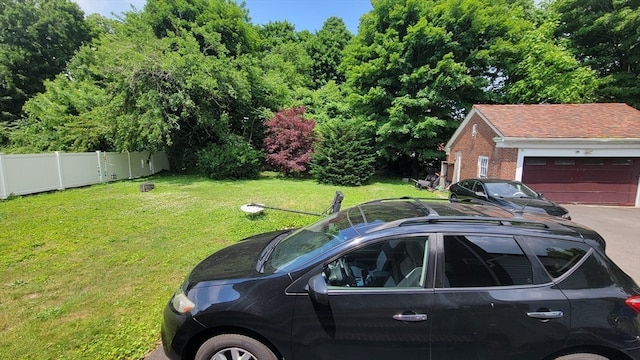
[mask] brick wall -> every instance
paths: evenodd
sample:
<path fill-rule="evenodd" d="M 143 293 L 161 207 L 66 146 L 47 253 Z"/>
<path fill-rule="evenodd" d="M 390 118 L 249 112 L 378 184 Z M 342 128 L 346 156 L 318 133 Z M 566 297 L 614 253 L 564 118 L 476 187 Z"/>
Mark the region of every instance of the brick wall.
<path fill-rule="evenodd" d="M 518 153 L 518 149 L 510 148 L 495 148 L 493 155 L 490 159 L 488 177 L 507 179 L 515 179 Z"/>
<path fill-rule="evenodd" d="M 489 125 L 475 113 L 470 120 L 465 126 L 455 142 L 452 146 L 447 159 L 449 163 L 454 163 L 456 159 L 456 152 L 462 152 L 461 164 L 455 164 L 456 167 L 460 166 L 460 179 L 478 177 L 478 160 L 479 156 L 485 156 L 489 158 L 488 177 L 497 177 L 511 179 L 515 178 L 517 155 L 517 149 L 496 149 L 494 139 L 497 135 Z M 473 133 L 474 124 L 476 129 L 475 136 Z M 449 172 L 453 174 L 455 170 Z"/>

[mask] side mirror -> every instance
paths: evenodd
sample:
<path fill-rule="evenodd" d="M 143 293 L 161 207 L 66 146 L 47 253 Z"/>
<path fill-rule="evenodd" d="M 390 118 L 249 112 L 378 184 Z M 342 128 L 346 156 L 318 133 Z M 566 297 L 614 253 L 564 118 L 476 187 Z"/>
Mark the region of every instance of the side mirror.
<path fill-rule="evenodd" d="M 487 199 L 488 199 L 487 193 L 486 195 L 484 192 L 475 192 L 476 195 L 482 198 Z"/>
<path fill-rule="evenodd" d="M 308 285 L 308 291 L 311 298 L 316 302 L 323 305 L 329 305 L 328 293 L 328 289 L 325 278 L 321 275 L 323 274 L 319 274 L 314 276 L 309 280 Z"/>

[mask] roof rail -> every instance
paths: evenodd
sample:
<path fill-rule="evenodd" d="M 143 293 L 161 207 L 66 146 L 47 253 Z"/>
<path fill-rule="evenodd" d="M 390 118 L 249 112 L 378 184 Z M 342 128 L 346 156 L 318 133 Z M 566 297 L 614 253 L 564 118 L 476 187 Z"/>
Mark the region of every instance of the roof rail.
<path fill-rule="evenodd" d="M 426 198 L 418 197 L 402 196 L 404 197 L 384 198 L 378 199 L 362 203 L 357 206 L 362 205 L 384 202 L 386 201 L 403 200 L 411 200 L 418 203 L 422 204 L 422 201 L 427 200 L 425 201 L 430 201 L 439 202 L 437 201 L 445 202 L 449 202 L 449 198 Z"/>
<path fill-rule="evenodd" d="M 430 216 L 419 217 L 408 219 L 401 219 L 382 224 L 374 228 L 370 229 L 366 232 L 370 232 L 399 227 L 434 224 L 455 223 L 472 223 L 502 226 L 516 226 L 549 229 L 553 227 L 550 223 L 543 222 L 532 220 L 527 220 L 519 217 L 509 218 L 501 218 L 482 216 L 438 216 L 428 215 Z"/>

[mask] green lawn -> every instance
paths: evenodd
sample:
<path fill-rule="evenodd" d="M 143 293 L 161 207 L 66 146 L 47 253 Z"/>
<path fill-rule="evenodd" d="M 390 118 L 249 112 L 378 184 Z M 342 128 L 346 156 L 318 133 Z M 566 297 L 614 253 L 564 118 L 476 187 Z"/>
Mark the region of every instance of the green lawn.
<path fill-rule="evenodd" d="M 0 202 L 0 351 L 5 359 L 139 359 L 158 345 L 162 307 L 195 264 L 213 251 L 249 235 L 270 230 L 301 226 L 316 221 L 317 217 L 267 209 L 262 216 L 251 218 L 239 209 L 242 204 L 254 202 L 311 212 L 323 212 L 330 204 L 337 189 L 344 193 L 343 208 L 370 199 L 401 196 L 428 197 L 445 195 L 415 189 L 412 182 L 382 181 L 364 187 L 344 188 L 316 184 L 313 180 L 290 180 L 266 174 L 260 179 L 251 181 L 214 181 L 196 177 L 167 175 L 10 199 Z M 156 188 L 149 192 L 139 192 L 139 185 L 144 181 L 153 181 Z"/>

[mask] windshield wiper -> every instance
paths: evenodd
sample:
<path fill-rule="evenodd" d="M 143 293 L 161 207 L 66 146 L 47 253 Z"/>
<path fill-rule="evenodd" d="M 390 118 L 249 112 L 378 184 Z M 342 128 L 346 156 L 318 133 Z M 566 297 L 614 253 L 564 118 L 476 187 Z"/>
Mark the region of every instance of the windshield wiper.
<path fill-rule="evenodd" d="M 257 260 L 256 269 L 258 272 L 263 273 L 266 262 L 275 248 L 286 236 L 290 234 L 292 230 L 291 231 L 287 231 L 279 235 L 267 244 L 259 256 Z"/>

